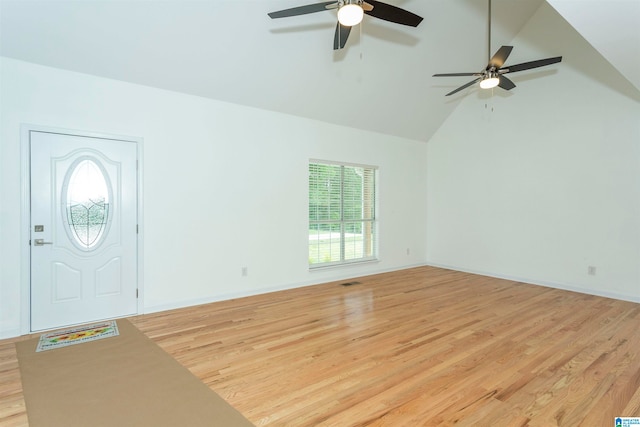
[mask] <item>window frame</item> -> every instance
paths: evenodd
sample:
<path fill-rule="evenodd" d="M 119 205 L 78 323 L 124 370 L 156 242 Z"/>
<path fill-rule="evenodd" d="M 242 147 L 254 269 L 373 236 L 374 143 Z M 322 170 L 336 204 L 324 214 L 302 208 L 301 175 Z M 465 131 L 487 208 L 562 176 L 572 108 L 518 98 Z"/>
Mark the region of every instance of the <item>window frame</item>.
<path fill-rule="evenodd" d="M 313 270 L 355 264 L 378 262 L 378 228 L 379 224 L 378 213 L 379 166 L 315 159 L 310 159 L 307 166 L 308 178 L 307 194 L 308 208 L 308 217 L 307 226 L 309 239 L 308 244 L 309 257 L 308 262 L 309 270 Z M 311 172 L 312 165 L 321 165 L 340 168 L 340 219 L 312 219 L 311 203 L 312 205 Z M 365 174 L 369 172 L 372 179 L 370 192 L 368 198 L 363 194 L 360 218 L 345 218 L 345 172 L 346 168 L 365 169 Z M 312 262 L 311 251 L 312 246 L 311 231 L 319 225 L 328 226 L 331 230 L 331 225 L 339 225 L 339 239 L 339 260 L 322 261 Z M 346 258 L 348 242 L 348 224 L 361 224 L 362 230 L 362 256 L 357 258 Z M 366 217 L 365 210 L 370 210 L 370 217 Z M 369 204 L 364 200 L 371 199 Z M 335 232 L 329 231 L 330 235 Z M 367 244 L 364 239 L 369 240 Z M 369 249 L 370 254 L 366 255 Z M 333 237 L 329 237 L 330 242 Z M 363 178 L 363 187 L 365 179 Z"/>

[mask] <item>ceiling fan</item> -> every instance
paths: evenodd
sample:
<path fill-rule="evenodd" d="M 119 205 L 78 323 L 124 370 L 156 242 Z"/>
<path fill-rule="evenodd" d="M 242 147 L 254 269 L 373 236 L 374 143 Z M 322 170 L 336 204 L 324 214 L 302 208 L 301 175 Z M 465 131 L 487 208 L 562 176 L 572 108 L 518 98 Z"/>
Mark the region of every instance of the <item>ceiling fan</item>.
<path fill-rule="evenodd" d="M 562 61 L 562 56 L 543 59 L 527 62 L 509 66 L 504 65 L 514 46 L 503 46 L 490 58 L 486 68 L 479 72 L 434 74 L 433 77 L 470 76 L 477 76 L 477 78 L 466 84 L 444 95 L 449 96 L 458 92 L 478 82 L 482 89 L 489 89 L 497 86 L 506 90 L 510 90 L 517 86 L 504 74 L 536 68 L 549 65 Z M 488 50 L 490 53 L 491 45 L 491 0 L 488 0 Z"/>
<path fill-rule="evenodd" d="M 417 27 L 423 19 L 423 18 L 413 13 L 395 6 L 374 0 L 338 0 L 311 4 L 269 13 L 267 14 L 273 19 L 308 14 L 328 10 L 337 9 L 338 21 L 335 32 L 333 50 L 342 49 L 345 45 L 351 30 L 352 26 L 359 24 L 362 20 L 364 14 L 380 19 L 403 25 Z"/>

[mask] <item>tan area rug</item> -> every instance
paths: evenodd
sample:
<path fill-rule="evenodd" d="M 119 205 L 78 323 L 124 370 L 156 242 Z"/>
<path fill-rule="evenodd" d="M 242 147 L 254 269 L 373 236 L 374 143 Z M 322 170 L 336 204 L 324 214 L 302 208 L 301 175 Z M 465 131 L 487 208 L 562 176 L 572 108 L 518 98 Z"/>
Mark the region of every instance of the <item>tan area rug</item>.
<path fill-rule="evenodd" d="M 36 353 L 39 338 L 16 343 L 24 395 L 30 427 L 122 427 L 127 426 L 144 427 L 179 426 L 200 427 L 248 427 L 253 425 L 236 410 L 130 323 L 122 319 L 117 321 L 119 335 L 96 341 Z"/>

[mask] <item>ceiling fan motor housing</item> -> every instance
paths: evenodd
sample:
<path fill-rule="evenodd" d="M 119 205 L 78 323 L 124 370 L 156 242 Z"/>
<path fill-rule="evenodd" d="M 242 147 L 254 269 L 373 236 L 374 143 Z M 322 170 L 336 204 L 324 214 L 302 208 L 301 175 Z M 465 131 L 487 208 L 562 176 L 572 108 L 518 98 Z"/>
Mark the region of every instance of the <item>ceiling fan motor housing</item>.
<path fill-rule="evenodd" d="M 347 5 L 356 5 L 362 7 L 364 0 L 339 0 L 338 3 L 338 8 L 340 8 Z"/>

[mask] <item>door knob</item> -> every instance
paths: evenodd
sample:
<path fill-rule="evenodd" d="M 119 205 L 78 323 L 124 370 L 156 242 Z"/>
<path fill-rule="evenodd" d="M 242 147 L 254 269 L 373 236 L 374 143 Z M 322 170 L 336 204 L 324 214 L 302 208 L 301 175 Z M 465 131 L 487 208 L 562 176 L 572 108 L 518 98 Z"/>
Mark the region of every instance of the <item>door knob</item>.
<path fill-rule="evenodd" d="M 47 242 L 43 240 L 45 239 L 35 239 L 34 241 L 34 245 L 37 246 L 42 246 L 46 245 L 53 244 L 53 242 Z"/>

